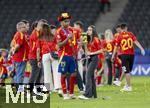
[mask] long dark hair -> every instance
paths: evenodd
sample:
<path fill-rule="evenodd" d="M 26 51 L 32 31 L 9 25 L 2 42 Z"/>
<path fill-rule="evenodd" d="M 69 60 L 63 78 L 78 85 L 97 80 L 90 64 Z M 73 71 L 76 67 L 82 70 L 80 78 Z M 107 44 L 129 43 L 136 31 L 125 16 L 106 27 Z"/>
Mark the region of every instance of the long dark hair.
<path fill-rule="evenodd" d="M 88 26 L 92 28 L 92 39 L 90 35 L 87 35 L 87 39 L 88 43 L 91 41 L 93 41 L 94 37 L 97 37 L 98 39 L 98 34 L 96 30 L 96 27 L 93 25 Z"/>
<path fill-rule="evenodd" d="M 37 26 L 38 22 L 39 21 L 34 21 L 31 25 L 32 32 Z"/>
<path fill-rule="evenodd" d="M 50 26 L 49 25 L 44 23 L 42 26 L 42 30 L 40 32 L 39 39 L 45 40 L 48 41 L 53 41 L 54 37 L 54 36 L 51 32 Z"/>

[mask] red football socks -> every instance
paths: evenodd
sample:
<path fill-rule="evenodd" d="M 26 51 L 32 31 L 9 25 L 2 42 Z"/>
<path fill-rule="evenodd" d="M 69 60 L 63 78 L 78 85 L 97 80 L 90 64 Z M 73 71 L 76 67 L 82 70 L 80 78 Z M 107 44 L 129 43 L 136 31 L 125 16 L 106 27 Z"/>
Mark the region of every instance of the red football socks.
<path fill-rule="evenodd" d="M 75 78 L 75 76 L 71 75 L 70 78 L 70 85 L 69 90 L 70 94 L 73 94 L 74 92 Z"/>
<path fill-rule="evenodd" d="M 66 82 L 66 76 L 65 75 L 61 75 L 61 84 L 63 93 L 66 94 L 67 93 Z"/>

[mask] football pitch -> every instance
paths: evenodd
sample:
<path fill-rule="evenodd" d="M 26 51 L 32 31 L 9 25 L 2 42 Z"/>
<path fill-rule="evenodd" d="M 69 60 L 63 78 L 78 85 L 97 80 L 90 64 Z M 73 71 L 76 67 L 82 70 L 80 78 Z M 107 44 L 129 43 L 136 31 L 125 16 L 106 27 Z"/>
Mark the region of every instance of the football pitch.
<path fill-rule="evenodd" d="M 19 99 L 19 103 L 13 104 L 15 103 L 6 103 L 5 99 L 6 99 L 5 89 L 0 89 L 0 108 L 50 108 L 48 107 L 53 108 L 150 108 L 150 77 L 146 76 L 148 77 L 132 77 L 133 92 L 121 92 L 120 90 L 123 86 L 124 84 L 124 80 L 122 86 L 122 87 L 110 86 L 106 86 L 98 87 L 97 90 L 98 97 L 97 99 L 85 100 L 76 99 L 72 100 L 65 100 L 64 102 L 63 98 L 60 98 L 56 93 L 52 93 L 51 95 L 44 104 L 34 103 L 31 99 L 31 103 L 20 103 L 20 101 Z M 79 93 L 77 87 L 75 89 L 75 93 L 78 97 Z"/>
<path fill-rule="evenodd" d="M 99 87 L 97 89 L 98 97 L 97 99 L 85 100 L 81 100 L 77 99 L 73 100 L 68 100 L 64 101 L 63 99 L 58 97 L 57 94 L 52 94 L 50 98 L 50 107 L 53 108 L 150 108 L 150 77 L 132 77 L 133 92 L 122 92 L 119 90 L 123 87 L 109 86 L 105 86 Z M 75 90 L 77 94 L 78 96 L 78 89 Z M 124 81 L 122 85 L 122 86 L 124 85 Z"/>

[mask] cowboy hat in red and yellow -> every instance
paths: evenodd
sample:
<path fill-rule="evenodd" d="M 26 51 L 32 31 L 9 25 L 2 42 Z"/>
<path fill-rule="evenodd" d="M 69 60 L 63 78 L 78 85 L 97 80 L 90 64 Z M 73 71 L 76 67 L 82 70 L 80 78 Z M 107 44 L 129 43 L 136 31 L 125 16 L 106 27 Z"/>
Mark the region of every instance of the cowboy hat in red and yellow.
<path fill-rule="evenodd" d="M 65 12 L 61 13 L 58 17 L 58 21 L 60 21 L 58 22 L 63 21 L 67 19 L 71 19 L 72 17 L 68 12 Z"/>

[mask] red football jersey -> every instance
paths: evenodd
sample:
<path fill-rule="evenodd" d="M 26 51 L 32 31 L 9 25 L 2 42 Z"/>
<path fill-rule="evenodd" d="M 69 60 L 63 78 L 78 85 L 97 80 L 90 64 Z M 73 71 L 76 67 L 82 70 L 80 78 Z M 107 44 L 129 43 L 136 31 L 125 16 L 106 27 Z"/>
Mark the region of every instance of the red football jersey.
<path fill-rule="evenodd" d="M 33 30 L 30 36 L 29 41 L 29 56 L 28 54 L 30 60 L 31 59 L 36 59 L 36 50 L 37 52 L 36 43 L 37 39 L 38 41 L 39 32 L 37 30 Z"/>
<path fill-rule="evenodd" d="M 78 43 L 80 39 L 81 35 L 81 34 L 80 30 L 72 27 L 69 27 L 69 29 L 74 35 L 72 39 L 72 41 L 74 48 L 74 52 L 77 57 L 78 51 Z"/>
<path fill-rule="evenodd" d="M 16 53 L 14 54 L 12 58 L 14 62 L 21 62 L 27 60 L 26 56 L 27 57 L 26 55 L 27 49 L 26 50 L 27 44 L 26 37 L 23 33 L 19 32 L 16 32 L 15 36 L 14 34 L 13 43 L 13 47 L 17 46 L 16 45 L 16 44 L 20 45 L 20 47 Z"/>
<path fill-rule="evenodd" d="M 134 34 L 130 32 L 124 32 L 120 33 L 116 40 L 116 45 L 120 47 L 120 54 L 129 54 L 133 55 L 134 53 L 134 48 L 133 44 L 135 40 L 136 42 L 136 38 Z"/>
<path fill-rule="evenodd" d="M 39 47 L 41 51 L 42 56 L 44 54 L 46 54 L 51 52 L 55 52 L 56 50 L 56 42 L 52 41 L 54 42 L 48 42 L 45 40 L 43 40 L 39 39 L 36 44 L 38 49 Z"/>
<path fill-rule="evenodd" d="M 119 33 L 115 33 L 114 35 L 114 39 L 118 39 L 117 38 L 119 35 Z"/>
<path fill-rule="evenodd" d="M 61 56 L 64 51 L 64 55 L 69 56 L 77 55 L 75 54 L 76 50 L 75 46 L 77 42 L 76 39 L 77 39 L 75 33 L 75 31 L 72 27 L 64 28 L 61 27 L 57 29 L 56 33 L 57 43 L 59 41 L 60 42 L 64 41 L 70 33 L 73 33 L 73 35 L 72 39 L 69 39 L 67 43 L 59 49 L 58 53 L 59 57 Z"/>
<path fill-rule="evenodd" d="M 115 43 L 115 40 L 109 41 L 111 42 L 106 42 L 106 39 L 103 44 L 104 46 L 104 50 L 105 48 L 107 52 L 113 52 Z"/>
<path fill-rule="evenodd" d="M 114 36 L 115 43 L 120 33 L 115 33 Z M 118 55 L 122 54 L 120 53 L 121 51 L 120 52 L 121 48 L 119 46 L 117 54 Z"/>
<path fill-rule="evenodd" d="M 92 42 L 90 43 L 88 43 L 87 47 L 90 52 L 95 52 L 101 49 L 101 41 L 96 37 L 94 37 Z"/>
<path fill-rule="evenodd" d="M 26 55 L 25 55 L 28 61 L 29 57 L 28 58 L 30 48 L 29 45 L 29 36 L 30 35 L 26 34 L 25 35 L 26 39 L 25 37 L 27 43 L 26 46 Z"/>

